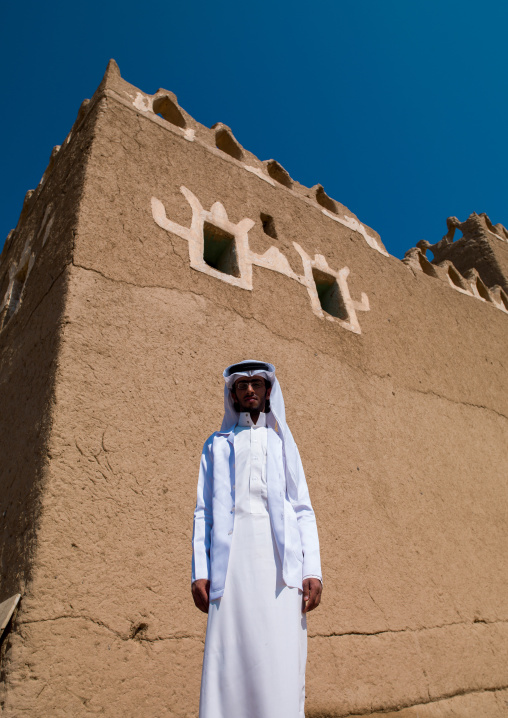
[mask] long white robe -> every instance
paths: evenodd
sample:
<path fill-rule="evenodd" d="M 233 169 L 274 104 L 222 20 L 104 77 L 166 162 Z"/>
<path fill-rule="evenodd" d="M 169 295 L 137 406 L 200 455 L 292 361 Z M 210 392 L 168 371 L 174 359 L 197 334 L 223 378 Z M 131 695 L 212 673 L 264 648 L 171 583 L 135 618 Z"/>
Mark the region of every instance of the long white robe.
<path fill-rule="evenodd" d="M 267 506 L 266 475 L 266 450 L 267 444 L 265 415 L 261 413 L 257 426 L 252 426 L 249 415 L 241 414 L 239 425 L 235 431 L 235 466 L 236 497 L 234 530 L 225 585 L 224 595 L 210 603 L 203 664 L 199 718 L 304 718 L 305 670 L 307 647 L 306 617 L 302 612 L 302 594 L 299 589 L 287 587 L 282 578 L 282 567 L 272 532 Z"/>

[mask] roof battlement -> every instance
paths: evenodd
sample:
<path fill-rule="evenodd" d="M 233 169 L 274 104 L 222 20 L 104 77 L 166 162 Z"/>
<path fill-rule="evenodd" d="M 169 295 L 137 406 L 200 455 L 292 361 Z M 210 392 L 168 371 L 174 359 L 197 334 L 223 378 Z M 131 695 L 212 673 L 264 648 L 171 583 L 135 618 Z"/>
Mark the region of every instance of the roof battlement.
<path fill-rule="evenodd" d="M 389 256 L 378 234 L 364 225 L 344 205 L 328 196 L 321 184 L 308 188 L 293 179 L 281 164 L 274 159 L 261 161 L 238 142 L 230 127 L 220 122 L 209 128 L 198 122 L 179 105 L 176 95 L 172 92 L 161 88 L 152 95 L 143 92 L 123 79 L 118 66 L 114 60 L 110 60 L 104 77 L 92 99 L 83 101 L 74 124 L 63 144 L 54 148 L 52 152 L 50 162 L 36 190 L 29 190 L 26 195 L 21 217 L 25 215 L 51 170 L 58 152 L 70 142 L 73 136 L 79 129 L 86 115 L 104 94 L 112 93 L 116 99 L 170 131 L 175 132 L 190 142 L 198 142 L 214 152 L 219 152 L 223 159 L 240 163 L 245 170 L 255 175 L 265 182 L 275 187 L 283 187 L 309 202 L 319 206 L 323 213 L 335 221 L 361 234 L 369 246 L 384 255 Z"/>
<path fill-rule="evenodd" d="M 455 217 L 448 217 L 447 222 L 448 231 L 439 242 L 432 244 L 425 240 L 420 240 L 414 248 L 408 250 L 403 261 L 413 270 L 424 273 L 448 283 L 455 290 L 492 304 L 503 311 L 508 313 L 508 230 L 501 224 L 493 225 L 485 213 L 480 214 L 472 213 L 465 222 L 461 222 Z M 462 232 L 462 236 L 454 242 L 454 237 L 457 229 Z M 429 250 L 433 255 L 432 260 L 426 256 Z M 492 239 L 498 240 L 499 244 L 493 243 Z"/>
<path fill-rule="evenodd" d="M 61 146 L 53 148 L 48 165 L 37 188 L 27 192 L 17 227 L 9 233 L 0 260 L 0 271 L 6 259 L 9 246 L 35 205 L 55 167 L 98 102 L 108 97 L 189 143 L 197 144 L 223 161 L 231 163 L 278 190 L 289 193 L 336 223 L 360 236 L 371 249 L 384 256 L 390 257 L 378 233 L 366 226 L 342 204 L 328 195 L 321 184 L 308 188 L 294 180 L 283 166 L 275 159 L 261 160 L 242 146 L 229 126 L 219 122 L 208 128 L 197 121 L 180 106 L 174 93 L 162 88 L 150 96 L 122 78 L 117 63 L 112 59 L 92 100 L 83 100 L 73 126 Z M 454 217 L 447 219 L 448 231 L 441 241 L 433 245 L 424 240 L 408 251 L 402 261 L 412 270 L 440 279 L 457 291 L 489 303 L 508 313 L 508 259 L 501 259 L 492 247 L 492 238 L 500 242 L 508 255 L 508 232 L 502 224 L 493 225 L 486 215 L 472 214 L 464 224 Z M 0 331 L 23 298 L 25 284 L 35 259 L 32 249 L 34 239 L 44 234 L 44 243 L 52 223 L 51 208 L 46 208 L 42 222 L 36 233 L 25 239 L 17 259 L 11 256 L 7 261 L 9 278 L 7 289 L 0 299 Z M 304 263 L 304 275 L 298 275 L 290 269 L 286 259 L 274 246 L 270 250 L 271 254 L 262 258 L 246 251 L 244 264 L 252 263 L 273 269 L 296 279 L 307 286 L 315 315 L 323 316 L 316 291 L 314 273 L 324 272 L 344 282 L 349 270 L 346 266 L 338 272 L 332 271 L 321 254 L 312 261 L 300 246 L 292 242 Z M 252 289 L 249 277 L 239 282 L 209 269 L 206 262 L 195 262 L 190 265 L 225 281 Z M 349 313 L 344 311 L 345 326 L 359 332 L 359 325 L 354 318 L 355 306 L 353 301 Z M 267 214 L 265 233 L 273 237 L 275 228 L 267 230 L 268 224 L 274 220 Z M 364 310 L 369 305 L 364 295 L 356 307 Z M 351 301 L 345 284 L 342 288 L 342 301 Z M 465 234 L 454 243 L 454 233 L 457 228 Z M 427 251 L 433 252 L 435 258 L 428 260 Z M 161 225 L 154 213 L 153 218 Z M 342 322 L 338 313 L 336 320 Z"/>

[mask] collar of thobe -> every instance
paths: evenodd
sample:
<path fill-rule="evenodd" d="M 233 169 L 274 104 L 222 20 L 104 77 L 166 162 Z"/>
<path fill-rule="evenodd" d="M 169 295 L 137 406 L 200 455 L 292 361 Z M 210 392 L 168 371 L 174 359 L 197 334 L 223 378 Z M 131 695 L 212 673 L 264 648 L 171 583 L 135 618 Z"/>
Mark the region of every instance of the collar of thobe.
<path fill-rule="evenodd" d="M 260 413 L 257 421 L 255 425 L 250 413 L 251 412 L 239 412 L 238 426 L 243 427 L 254 427 L 252 428 L 267 427 L 266 414 L 263 412 Z"/>

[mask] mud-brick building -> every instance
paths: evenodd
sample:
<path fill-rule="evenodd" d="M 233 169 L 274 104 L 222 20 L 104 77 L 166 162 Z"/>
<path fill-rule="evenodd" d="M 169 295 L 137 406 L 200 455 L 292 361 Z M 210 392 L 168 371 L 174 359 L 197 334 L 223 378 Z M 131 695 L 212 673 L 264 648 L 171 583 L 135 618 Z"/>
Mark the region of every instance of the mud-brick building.
<path fill-rule="evenodd" d="M 38 189 L 28 193 L 18 225 L 6 241 L 0 263 L 1 551 L 2 705 L 5 716 L 43 718 L 94 716 L 159 718 L 196 717 L 205 621 L 190 599 L 190 543 L 198 461 L 203 441 L 220 424 L 223 368 L 233 361 L 255 356 L 275 363 L 284 390 L 290 424 L 301 452 L 320 529 L 325 589 L 321 608 L 309 616 L 307 718 L 362 715 L 407 718 L 497 718 L 508 715 L 507 447 L 508 443 L 508 232 L 482 215 L 450 220 L 448 234 L 437 244 L 420 243 L 401 261 L 388 254 L 378 234 L 318 187 L 301 187 L 276 160 L 262 162 L 241 146 L 227 126 L 204 127 L 187 114 L 170 91 L 146 94 L 123 80 L 113 61 L 95 95 L 83 104 L 67 139 L 54 152 Z"/>

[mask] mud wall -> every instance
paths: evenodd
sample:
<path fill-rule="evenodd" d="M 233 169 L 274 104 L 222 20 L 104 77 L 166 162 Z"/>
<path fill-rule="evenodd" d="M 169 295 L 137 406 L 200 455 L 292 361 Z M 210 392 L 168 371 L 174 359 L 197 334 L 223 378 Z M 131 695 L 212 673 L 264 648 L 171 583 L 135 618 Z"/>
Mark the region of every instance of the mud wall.
<path fill-rule="evenodd" d="M 27 193 L 18 225 L 7 238 L 0 260 L 0 438 L 2 490 L 0 497 L 0 520 L 1 601 L 18 592 L 25 595 L 29 587 L 33 569 L 35 538 L 39 521 L 44 484 L 49 459 L 48 448 L 54 399 L 54 386 L 58 363 L 59 341 L 63 321 L 64 301 L 68 265 L 71 261 L 77 210 L 82 189 L 84 160 L 90 139 L 83 138 L 54 149 L 48 169 L 36 190 Z"/>
<path fill-rule="evenodd" d="M 231 140 L 230 129 L 206 130 L 189 118 L 170 94 L 162 108 L 171 121 L 153 114 L 153 99 L 124 82 L 112 67 L 89 108 L 86 121 L 94 128 L 65 294 L 65 322 L 61 327 L 44 499 L 29 595 L 22 599 L 6 664 L 6 712 L 11 715 L 197 716 L 201 662 L 206 618 L 194 608 L 190 595 L 190 542 L 199 456 L 204 439 L 221 424 L 222 368 L 245 357 L 258 357 L 275 363 L 285 396 L 289 423 L 301 452 L 320 531 L 325 589 L 320 609 L 309 616 L 307 716 L 343 716 L 391 711 L 400 716 L 505 716 L 508 679 L 505 547 L 508 402 L 506 363 L 507 313 L 487 302 L 455 291 L 450 286 L 387 255 L 378 236 L 318 188 L 304 189 L 285 176 L 279 165 L 259 162 Z M 235 241 L 236 255 L 223 255 L 220 269 L 200 260 L 200 227 L 225 248 Z"/>

